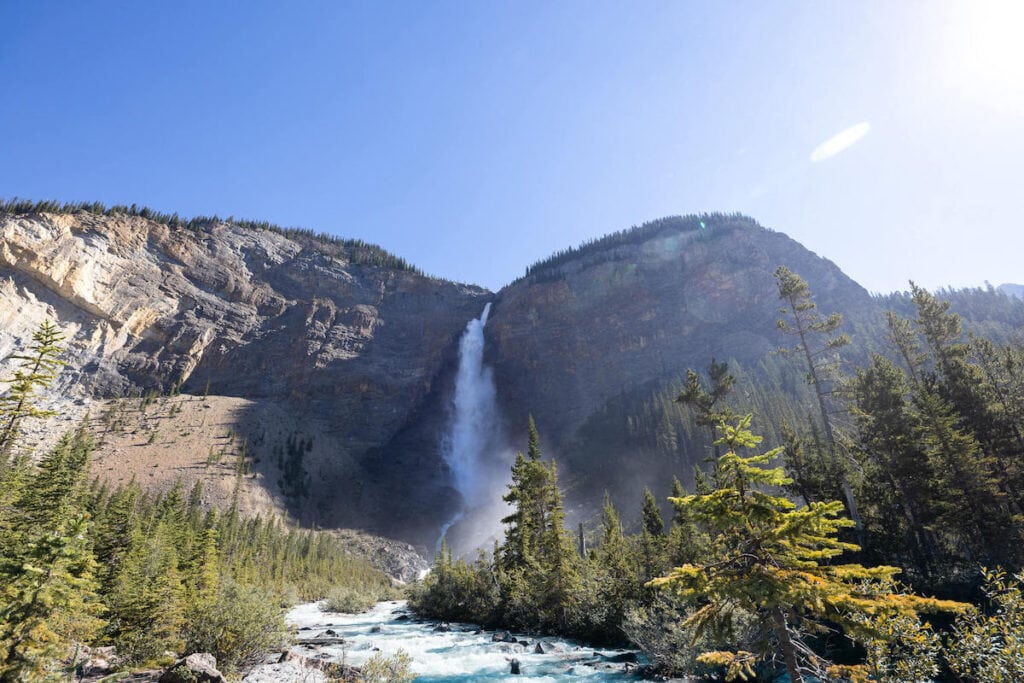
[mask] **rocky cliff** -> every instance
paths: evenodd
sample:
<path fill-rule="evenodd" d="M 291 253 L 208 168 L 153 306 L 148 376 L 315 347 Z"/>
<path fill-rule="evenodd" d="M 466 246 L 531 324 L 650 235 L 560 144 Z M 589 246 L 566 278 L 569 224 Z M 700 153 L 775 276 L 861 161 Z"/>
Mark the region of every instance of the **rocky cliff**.
<path fill-rule="evenodd" d="M 529 412 L 533 414 L 548 452 L 558 456 L 564 479 L 578 490 L 577 499 L 599 499 L 603 487 L 619 493 L 624 505 L 637 508 L 643 484 L 663 494 L 673 474 L 685 479 L 704 455 L 688 451 L 674 435 L 672 448 L 647 447 L 640 439 L 628 439 L 643 411 L 640 405 L 691 369 L 705 369 L 712 357 L 752 370 L 784 342 L 776 327 L 780 305 L 772 273 L 782 263 L 808 280 L 823 311 L 843 311 L 854 330 L 857 322 L 877 317 L 878 311 L 868 292 L 842 273 L 832 262 L 820 258 L 783 234 L 767 230 L 744 216 L 712 216 L 665 219 L 610 237 L 535 266 L 527 276 L 500 291 L 487 329 L 489 358 L 494 368 L 503 412 L 513 429 L 522 432 Z M 740 399 L 737 409 L 754 409 Z M 619 438 L 608 440 L 617 427 Z"/>
<path fill-rule="evenodd" d="M 535 416 L 547 455 L 555 455 L 575 503 L 593 503 L 607 486 L 630 506 L 644 484 L 661 491 L 672 474 L 684 477 L 704 456 L 689 414 L 671 401 L 687 368 L 704 368 L 712 357 L 730 361 L 741 377 L 737 409 L 757 408 L 774 400 L 765 386 L 795 396 L 790 411 L 800 419 L 801 373 L 769 359 L 782 340 L 776 329 L 779 305 L 772 273 L 782 263 L 808 280 L 823 310 L 844 312 L 859 354 L 872 345 L 862 332 L 878 329 L 879 303 L 829 261 L 740 215 L 663 219 L 552 257 L 497 293 L 423 276 L 392 257 L 361 258 L 352 245 L 216 220 L 172 226 L 139 215 L 77 213 L 0 213 L 0 355 L 23 347 L 40 321 L 52 318 L 68 336 L 67 365 L 53 394 L 61 397 L 62 427 L 70 427 L 88 408 L 103 440 L 97 460 L 98 473 L 117 482 L 135 477 L 166 488 L 176 479 L 212 481 L 211 503 L 227 499 L 241 471 L 253 509 L 282 509 L 305 523 L 366 529 L 431 545 L 439 526 L 460 506 L 438 449 L 449 410 L 459 336 L 488 300 L 493 302 L 484 360 L 494 369 L 508 443 L 519 446 L 528 414 Z M 180 390 L 187 398 L 167 403 L 147 404 L 146 393 L 165 395 Z"/>
<path fill-rule="evenodd" d="M 181 390 L 186 393 L 248 399 L 234 420 L 252 426 L 237 438 L 247 440 L 247 457 L 261 465 L 266 484 L 277 489 L 279 505 L 306 522 L 373 528 L 391 505 L 396 519 L 415 517 L 421 505 L 436 506 L 438 492 L 420 485 L 444 480 L 436 454 L 417 472 L 382 467 L 372 460 L 403 426 L 425 410 L 425 403 L 450 357 L 466 321 L 476 316 L 491 294 L 483 289 L 431 279 L 406 269 L 359 264 L 346 249 L 322 242 L 216 221 L 189 229 L 129 215 L 99 216 L 80 211 L 69 214 L 0 215 L 0 355 L 24 347 L 41 320 L 54 319 L 68 337 L 67 366 L 54 389 L 66 427 L 97 399 Z M 287 458 L 299 461 L 306 474 L 286 483 L 281 471 Z M 405 493 L 399 507 L 386 495 Z M 366 467 L 385 476 L 365 476 Z"/>

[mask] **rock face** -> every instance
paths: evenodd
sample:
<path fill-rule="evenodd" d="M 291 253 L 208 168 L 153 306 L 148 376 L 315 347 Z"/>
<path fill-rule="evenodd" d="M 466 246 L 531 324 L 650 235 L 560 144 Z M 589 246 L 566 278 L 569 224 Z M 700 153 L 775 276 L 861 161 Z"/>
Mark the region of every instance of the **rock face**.
<path fill-rule="evenodd" d="M 611 403 L 643 400 L 645 390 L 690 368 L 704 368 L 712 356 L 753 366 L 781 341 L 774 327 L 779 305 L 771 273 L 782 263 L 806 278 L 824 311 L 841 310 L 854 324 L 878 314 L 870 295 L 831 264 L 784 236 L 739 216 L 666 219 L 553 258 L 495 295 L 483 289 L 426 277 L 386 259 L 375 265 L 357 257 L 351 248 L 303 236 L 214 221 L 197 228 L 173 227 L 136 216 L 78 214 L 0 214 L 0 358 L 25 347 L 41 320 L 54 319 L 68 336 L 67 366 L 53 390 L 64 423 L 39 429 L 53 435 L 70 426 L 98 399 L 181 389 L 187 395 L 232 398 L 233 423 L 246 432 L 232 437 L 278 505 L 304 524 L 365 529 L 432 546 L 440 525 L 459 507 L 437 447 L 450 403 L 459 339 L 466 325 L 493 299 L 484 360 L 492 366 L 510 440 L 519 443 L 528 414 L 536 416 L 546 454 L 556 456 L 579 501 L 641 469 L 653 479 L 678 470 L 647 455 L 591 454 L 598 440 L 588 428 L 607 415 Z M 117 471 L 118 451 L 100 455 L 104 476 Z M 198 406 L 189 404 L 195 426 L 205 419 Z M 205 457 L 204 445 L 193 443 L 190 448 Z M 179 429 L 195 439 L 197 426 Z"/>
<path fill-rule="evenodd" d="M 772 273 L 783 263 L 808 281 L 823 311 L 842 311 L 851 324 L 878 314 L 869 293 L 843 274 L 833 263 L 818 257 L 783 234 L 770 231 L 741 216 L 662 219 L 618 239 L 612 237 L 533 269 L 529 275 L 499 291 L 486 329 L 488 360 L 493 366 L 504 415 L 521 443 L 529 413 L 535 418 L 545 453 L 557 456 L 562 479 L 581 489 L 577 499 L 599 499 L 604 488 L 620 492 L 628 483 L 663 487 L 673 474 L 683 477 L 701 460 L 698 453 L 684 463 L 659 460 L 634 442 L 629 448 L 627 467 L 598 458 L 599 441 L 584 431 L 589 422 L 621 418 L 620 412 L 608 417 L 608 405 L 624 396 L 635 403 L 643 399 L 643 389 L 685 374 L 688 368 L 704 370 L 713 356 L 752 367 L 784 341 L 776 327 L 780 304 Z M 628 508 L 638 507 L 639 491 L 629 490 Z"/>
<path fill-rule="evenodd" d="M 421 464 L 426 473 L 392 470 L 390 480 L 360 474 L 364 467 L 389 470 L 380 450 L 415 416 L 429 411 L 428 397 L 451 356 L 465 322 L 478 315 L 490 293 L 483 289 L 436 280 L 407 270 L 354 263 L 345 249 L 307 239 L 218 222 L 197 230 L 171 227 L 139 217 L 81 214 L 0 216 L 0 357 L 24 348 L 42 319 L 55 320 L 68 336 L 67 366 L 51 393 L 66 400 L 59 408 L 70 426 L 93 398 L 168 391 L 177 384 L 187 393 L 242 397 L 323 424 L 340 466 L 310 473 L 308 490 L 286 505 L 295 517 L 328 525 L 375 527 L 385 502 L 400 494 L 404 505 L 381 527 L 394 528 L 414 521 L 432 527 L 440 523 L 422 509 L 445 491 L 428 485 L 444 479 L 436 456 Z M 285 445 L 264 442 L 266 460 Z M 250 445 L 261 438 L 250 434 Z"/>

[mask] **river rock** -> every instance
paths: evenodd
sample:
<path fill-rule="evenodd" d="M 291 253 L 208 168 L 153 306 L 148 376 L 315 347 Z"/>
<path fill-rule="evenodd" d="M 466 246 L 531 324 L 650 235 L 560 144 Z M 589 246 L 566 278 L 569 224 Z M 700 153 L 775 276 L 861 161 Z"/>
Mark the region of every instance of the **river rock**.
<path fill-rule="evenodd" d="M 305 667 L 293 662 L 280 662 L 260 665 L 254 668 L 242 679 L 243 683 L 279 683 L 295 681 L 301 681 L 305 683 L 327 683 L 329 679 L 325 673 L 319 670 Z"/>
<path fill-rule="evenodd" d="M 327 679 L 339 679 L 343 681 L 354 680 L 358 673 L 358 669 L 331 660 L 329 655 L 312 657 L 293 651 L 287 651 L 281 655 L 278 664 L 288 664 L 295 667 L 299 667 L 307 673 L 311 670 L 325 674 Z M 301 676 L 294 679 L 278 679 L 281 680 L 307 680 Z"/>
<path fill-rule="evenodd" d="M 600 655 L 606 662 L 615 663 L 635 664 L 639 661 L 636 652 L 627 652 L 611 655 Z"/>
<path fill-rule="evenodd" d="M 340 645 L 345 643 L 345 639 L 341 637 L 315 637 L 317 638 L 303 639 L 299 639 L 296 643 L 308 649 L 320 646 Z"/>
<path fill-rule="evenodd" d="M 160 676 L 157 683 L 227 683 L 225 677 L 217 670 L 215 657 L 208 653 L 193 653 L 177 661 Z"/>

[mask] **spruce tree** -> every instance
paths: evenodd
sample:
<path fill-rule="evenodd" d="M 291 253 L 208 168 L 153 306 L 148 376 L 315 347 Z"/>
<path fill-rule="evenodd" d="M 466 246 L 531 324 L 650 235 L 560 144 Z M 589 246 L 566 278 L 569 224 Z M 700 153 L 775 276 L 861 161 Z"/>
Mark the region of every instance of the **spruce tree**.
<path fill-rule="evenodd" d="M 839 374 L 837 351 L 850 343 L 850 338 L 839 331 L 843 321 L 841 314 L 834 312 L 823 318 L 818 312 L 809 287 L 805 280 L 784 266 L 779 266 L 774 273 L 780 297 L 788 306 L 781 311 L 784 317 L 778 320 L 778 327 L 782 332 L 797 337 L 797 344 L 790 350 L 802 356 L 807 370 L 807 380 L 813 389 L 823 432 L 825 447 L 836 474 L 847 513 L 851 518 L 860 536 L 862 525 L 853 490 L 849 482 L 846 463 L 839 459 L 837 440 L 830 408 L 834 386 Z"/>
<path fill-rule="evenodd" d="M 954 406 L 944 397 L 940 378 L 933 369 L 942 364 L 922 346 L 910 323 L 890 312 L 887 317 L 890 341 L 906 367 L 914 418 L 919 424 L 914 437 L 928 463 L 931 475 L 929 503 L 940 518 L 936 527 L 949 539 L 944 543 L 948 555 L 972 563 L 985 559 L 1000 561 L 1017 557 L 1019 543 L 1005 544 L 1008 529 L 1014 531 L 1020 541 L 1020 530 L 1011 520 L 1005 491 L 1000 491 L 991 456 L 985 453 L 972 432 L 964 427 Z M 934 328 L 932 334 L 957 329 L 955 321 L 928 323 Z"/>
<path fill-rule="evenodd" d="M 682 565 L 653 583 L 701 606 L 685 623 L 699 634 L 730 631 L 736 611 L 757 615 L 763 627 L 773 635 L 792 683 L 803 683 L 805 675 L 825 676 L 831 667 L 804 642 L 805 634 L 821 633 L 832 623 L 854 632 L 864 626 L 855 616 L 892 612 L 914 616 L 921 610 L 962 609 L 963 605 L 893 591 L 892 578 L 900 569 L 886 566 L 866 568 L 858 564 L 831 564 L 842 552 L 859 550 L 855 545 L 838 540 L 839 531 L 853 522 L 840 517 L 841 502 L 816 502 L 800 508 L 786 498 L 767 492 L 790 482 L 781 469 L 765 467 L 781 453 L 781 448 L 745 457 L 738 451 L 756 446 L 762 440 L 749 431 L 750 414 L 733 426 L 724 426 L 720 443 L 729 450 L 719 459 L 720 487 L 708 494 L 688 496 L 671 500 L 713 531 L 714 543 L 707 561 Z M 766 642 L 759 652 L 720 651 L 704 653 L 699 659 L 707 664 L 724 666 L 729 680 L 752 674 L 755 661 L 773 656 L 775 649 Z M 844 668 L 846 678 L 864 669 Z"/>
<path fill-rule="evenodd" d="M 668 569 L 666 562 L 667 540 L 665 533 L 664 522 L 656 499 L 649 489 L 645 487 L 642 511 L 642 520 L 640 537 L 641 551 L 644 565 L 643 569 L 645 582 L 663 573 Z"/>
<path fill-rule="evenodd" d="M 546 630 L 567 628 L 573 610 L 572 604 L 579 585 L 578 558 L 572 538 L 564 526 L 564 515 L 555 462 L 545 463 L 540 459 L 539 438 L 531 417 L 529 425 L 528 458 L 518 453 L 512 469 L 512 480 L 504 500 L 513 506 L 513 512 L 501 521 L 507 526 L 505 544 L 499 549 L 497 560 L 503 579 L 502 600 L 508 614 L 522 626 Z"/>
<path fill-rule="evenodd" d="M 718 448 L 714 443 L 716 439 L 716 426 L 722 422 L 730 422 L 736 417 L 731 408 L 722 405 L 722 400 L 734 391 L 736 379 L 729 371 L 727 362 L 718 363 L 712 356 L 707 373 L 710 381 L 710 389 L 706 389 L 698 373 L 691 369 L 687 371 L 687 378 L 682 392 L 675 398 L 675 402 L 689 405 L 696 413 L 696 424 L 708 429 L 715 461 L 719 457 Z"/>
<path fill-rule="evenodd" d="M 38 390 L 49 386 L 64 363 L 58 356 L 64 351 L 60 343 L 65 338 L 58 328 L 47 320 L 42 323 L 37 331 L 33 333 L 32 342 L 27 353 L 11 356 L 20 362 L 11 379 L 2 380 L 11 386 L 6 393 L 0 396 L 0 454 L 8 454 L 13 446 L 22 420 L 27 417 L 40 417 L 51 415 L 51 411 L 40 409 L 35 404 L 35 398 Z"/>
<path fill-rule="evenodd" d="M 88 642 L 102 625 L 102 606 L 97 593 L 96 562 L 90 546 L 86 480 L 91 440 L 80 432 L 77 436 L 65 436 L 33 469 L 23 464 L 19 477 L 24 482 L 4 516 L 8 521 L 0 526 L 0 665 L 0 680 L 63 680 L 62 662 L 70 653 L 72 642 Z"/>
<path fill-rule="evenodd" d="M 668 550 L 668 558 L 670 566 L 676 566 L 696 562 L 706 552 L 708 540 L 697 526 L 688 509 L 677 505 L 673 505 L 673 514 L 669 531 Z M 670 499 L 680 499 L 686 496 L 685 490 L 678 478 L 673 477 Z"/>
<path fill-rule="evenodd" d="M 864 516 L 873 520 L 871 545 L 889 557 L 900 557 L 902 566 L 911 567 L 928 580 L 936 569 L 937 543 L 932 529 L 941 526 L 936 516 L 936 502 L 941 493 L 933 488 L 937 476 L 923 447 L 921 423 L 908 399 L 909 387 L 906 375 L 887 358 L 874 354 L 868 367 L 859 370 L 851 386 L 854 406 L 852 410 L 857 428 L 856 447 L 864 463 L 866 484 L 863 495 L 873 509 Z"/>

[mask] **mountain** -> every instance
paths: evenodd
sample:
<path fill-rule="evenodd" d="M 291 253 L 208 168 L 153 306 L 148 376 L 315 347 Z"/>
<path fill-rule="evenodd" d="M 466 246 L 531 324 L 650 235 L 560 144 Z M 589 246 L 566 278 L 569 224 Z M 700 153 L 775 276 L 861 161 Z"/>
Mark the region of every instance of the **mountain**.
<path fill-rule="evenodd" d="M 624 509 L 638 508 L 643 485 L 664 496 L 672 475 L 688 478 L 708 453 L 708 436 L 694 425 L 688 409 L 673 402 L 688 368 L 705 369 L 712 357 L 728 361 L 738 380 L 735 408 L 764 416 L 759 428 L 772 441 L 782 420 L 798 422 L 808 413 L 810 399 L 798 365 L 771 352 L 786 341 L 775 328 L 780 309 L 772 273 L 782 263 L 808 280 L 822 311 L 842 311 L 854 342 L 847 357 L 857 361 L 882 344 L 883 307 L 903 307 L 906 297 L 874 298 L 829 261 L 744 216 L 719 214 L 658 220 L 555 255 L 497 293 L 429 277 L 375 246 L 253 224 L 203 218 L 187 222 L 143 210 L 9 205 L 0 208 L 0 356 L 22 349 L 41 320 L 54 319 L 67 335 L 66 365 L 48 401 L 61 414 L 56 427 L 36 421 L 31 437 L 43 441 L 87 418 L 101 435 L 93 473 L 116 484 L 134 478 L 157 489 L 202 479 L 209 504 L 221 504 L 238 490 L 244 508 L 288 514 L 306 524 L 362 529 L 432 546 L 440 527 L 462 506 L 439 448 L 450 415 L 460 339 L 467 323 L 491 303 L 483 360 L 493 371 L 503 424 L 493 442 L 523 449 L 528 415 L 536 418 L 545 455 L 556 456 L 575 519 L 586 519 L 606 488 Z M 991 307 L 985 324 L 1005 333 L 1024 326 L 1024 304 L 981 291 L 968 300 Z"/>
<path fill-rule="evenodd" d="M 780 306 L 773 273 L 781 263 L 805 277 L 824 311 L 843 311 L 852 327 L 878 319 L 879 312 L 868 292 L 831 264 L 782 234 L 767 230 L 744 216 L 713 216 L 662 219 L 532 267 L 527 276 L 499 291 L 487 332 L 503 414 L 520 429 L 532 412 L 548 451 L 558 454 L 568 480 L 579 484 L 583 498 L 600 497 L 603 488 L 619 492 L 625 509 L 637 508 L 643 485 L 665 489 L 673 474 L 685 479 L 702 459 L 703 434 L 684 434 L 690 423 L 688 409 L 675 405 L 667 407 L 677 421 L 664 435 L 665 444 L 643 442 L 649 430 L 635 426 L 646 418 L 643 404 L 673 399 L 688 368 L 704 370 L 713 357 L 752 372 L 765 361 L 778 365 L 769 355 L 784 341 L 776 327 Z M 629 454 L 630 467 L 625 471 L 612 451 Z"/>
<path fill-rule="evenodd" d="M 1006 283 L 1000 285 L 997 289 L 1005 294 L 1019 298 L 1024 300 L 1024 285 L 1018 284 Z"/>

